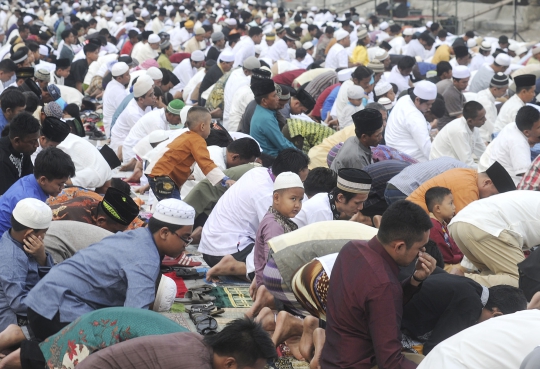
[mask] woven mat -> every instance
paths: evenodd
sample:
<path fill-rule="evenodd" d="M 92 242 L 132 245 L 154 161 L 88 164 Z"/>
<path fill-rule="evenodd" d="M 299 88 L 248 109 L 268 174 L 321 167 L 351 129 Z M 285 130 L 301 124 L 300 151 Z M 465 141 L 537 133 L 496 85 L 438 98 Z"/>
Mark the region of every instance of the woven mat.
<path fill-rule="evenodd" d="M 253 305 L 253 301 L 249 294 L 249 286 L 217 286 L 209 293 L 216 298 L 215 305 L 226 308 L 248 308 Z"/>

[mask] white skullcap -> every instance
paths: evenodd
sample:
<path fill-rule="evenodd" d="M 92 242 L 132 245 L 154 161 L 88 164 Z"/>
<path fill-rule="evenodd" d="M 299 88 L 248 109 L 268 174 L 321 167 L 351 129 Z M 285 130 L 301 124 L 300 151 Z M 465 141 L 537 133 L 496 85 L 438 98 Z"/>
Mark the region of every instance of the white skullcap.
<path fill-rule="evenodd" d="M 219 61 L 226 62 L 234 62 L 235 58 L 235 57 L 234 53 L 230 50 L 224 50 L 219 56 Z"/>
<path fill-rule="evenodd" d="M 151 34 L 148 38 L 148 43 L 159 43 L 161 42 L 161 38 L 156 34 Z"/>
<path fill-rule="evenodd" d="M 384 30 L 388 29 L 389 25 L 386 21 L 385 21 L 381 23 L 379 27 L 379 29 L 384 31 Z"/>
<path fill-rule="evenodd" d="M 426 23 L 426 27 L 430 28 L 433 23 L 432 21 L 429 21 Z"/>
<path fill-rule="evenodd" d="M 509 66 L 511 63 L 512 58 L 508 55 L 503 53 L 499 53 L 495 59 L 495 61 L 498 65 L 503 66 Z"/>
<path fill-rule="evenodd" d="M 171 278 L 165 275 L 162 275 L 160 281 L 156 294 L 155 300 L 152 307 L 153 311 L 160 312 L 168 312 L 171 308 L 172 304 L 175 302 L 175 298 L 177 293 L 177 286 L 175 281 Z"/>
<path fill-rule="evenodd" d="M 480 46 L 480 49 L 485 51 L 489 51 L 491 50 L 491 46 L 492 46 L 490 42 L 488 41 L 483 41 Z"/>
<path fill-rule="evenodd" d="M 191 60 L 195 62 L 199 62 L 204 61 L 205 55 L 204 57 L 204 53 L 200 50 L 195 50 L 191 55 Z"/>
<path fill-rule="evenodd" d="M 382 98 L 380 98 L 377 102 L 385 107 L 386 110 L 390 110 L 394 105 L 394 102 L 389 99 L 390 98 L 384 97 Z"/>
<path fill-rule="evenodd" d="M 113 16 L 113 13 L 109 11 L 110 12 L 106 12 L 105 17 L 110 18 L 114 17 Z"/>
<path fill-rule="evenodd" d="M 78 9 L 80 6 L 80 4 L 78 3 L 74 3 L 73 6 L 74 9 Z"/>
<path fill-rule="evenodd" d="M 146 70 L 146 75 L 151 76 L 149 77 L 153 80 L 160 80 L 163 78 L 163 74 L 161 70 L 159 68 L 155 67 L 150 67 L 150 68 Z"/>
<path fill-rule="evenodd" d="M 241 7 L 243 6 L 243 2 L 242 1 L 238 1 L 236 4 L 236 6 L 240 8 Z"/>
<path fill-rule="evenodd" d="M 412 36 L 414 34 L 414 30 L 411 28 L 407 28 L 403 30 L 402 34 L 405 36 Z"/>
<path fill-rule="evenodd" d="M 339 41 L 349 36 L 349 32 L 343 29 L 339 29 L 334 33 L 334 37 L 335 37 L 337 41 Z"/>
<path fill-rule="evenodd" d="M 150 15 L 148 10 L 147 9 L 143 9 L 141 12 L 141 17 L 143 17 L 144 18 L 149 16 Z"/>
<path fill-rule="evenodd" d="M 27 17 L 26 15 L 23 19 L 23 23 L 26 24 L 30 23 L 33 19 L 32 16 L 27 15 Z"/>
<path fill-rule="evenodd" d="M 461 79 L 470 77 L 470 71 L 468 67 L 463 65 L 458 65 L 452 69 L 452 74 L 453 78 Z"/>
<path fill-rule="evenodd" d="M 435 84 L 431 82 L 427 81 L 421 81 L 417 83 L 416 84 L 413 91 L 414 95 L 424 100 L 432 100 L 436 99 L 437 95 L 437 88 Z M 455 67 L 454 70 L 456 69 Z"/>
<path fill-rule="evenodd" d="M 98 32 L 96 29 L 92 28 L 88 30 L 87 34 L 90 35 Z"/>
<path fill-rule="evenodd" d="M 275 178 L 274 185 L 274 191 L 291 188 L 304 188 L 303 184 L 298 174 L 291 172 L 283 172 Z"/>
<path fill-rule="evenodd" d="M 153 217 L 154 218 L 165 223 L 177 225 L 194 225 L 195 212 L 194 208 L 189 205 L 181 200 L 175 199 L 169 198 L 171 199 L 165 199 L 161 201 L 156 205 Z"/>
<path fill-rule="evenodd" d="M 193 105 L 186 105 L 181 109 L 180 114 L 181 122 L 186 122 L 187 120 L 187 115 L 192 106 Z"/>
<path fill-rule="evenodd" d="M 225 20 L 225 23 L 228 25 L 232 26 L 237 25 L 237 23 L 236 19 L 232 18 L 229 18 Z"/>
<path fill-rule="evenodd" d="M 519 47 L 515 52 L 517 56 L 518 54 L 518 56 L 522 54 L 527 52 L 527 48 L 524 46 Z"/>
<path fill-rule="evenodd" d="M 164 130 L 155 130 L 149 134 L 149 143 L 152 144 L 158 143 L 164 141 L 168 139 L 169 137 L 166 131 Z"/>
<path fill-rule="evenodd" d="M 375 85 L 374 90 L 376 96 L 381 96 L 383 95 L 392 89 L 392 88 L 391 84 L 385 81 L 381 80 Z"/>
<path fill-rule="evenodd" d="M 120 14 L 116 16 L 115 19 L 114 18 L 115 23 L 121 23 L 124 19 L 123 15 Z"/>
<path fill-rule="evenodd" d="M 25 198 L 18 202 L 15 207 L 12 214 L 16 221 L 22 225 L 31 229 L 40 230 L 49 228 L 52 218 L 52 211 L 50 207 L 42 201 L 34 198 Z"/>
<path fill-rule="evenodd" d="M 39 51 L 40 55 L 47 56 L 49 56 L 49 49 L 44 45 L 40 45 L 39 47 Z"/>
<path fill-rule="evenodd" d="M 313 12 L 319 11 L 318 10 L 317 6 L 312 6 L 311 9 L 312 13 Z"/>
<path fill-rule="evenodd" d="M 313 47 L 314 46 L 312 42 L 311 41 L 307 41 L 309 42 L 306 42 L 302 45 L 303 49 L 307 50 Z"/>
<path fill-rule="evenodd" d="M 146 75 L 143 75 L 138 78 L 136 82 L 133 86 L 133 91 L 135 99 L 136 98 L 143 96 L 149 91 L 153 88 L 154 84 L 153 80 L 150 76 Z"/>
<path fill-rule="evenodd" d="M 343 69 L 341 70 L 337 73 L 339 82 L 343 82 L 348 80 L 351 78 L 352 74 L 356 68 L 346 68 L 348 69 Z"/>
<path fill-rule="evenodd" d="M 508 48 L 508 50 L 516 52 L 519 48 L 519 44 L 517 43 L 511 43 Z"/>
<path fill-rule="evenodd" d="M 111 73 L 113 77 L 116 77 L 122 75 L 128 71 L 129 70 L 129 66 L 124 62 L 118 62 L 114 64 L 111 70 Z"/>
<path fill-rule="evenodd" d="M 467 40 L 467 46 L 468 48 L 472 48 L 476 46 L 477 46 L 477 45 L 476 41 L 472 38 Z"/>
<path fill-rule="evenodd" d="M 260 45 L 255 45 L 254 49 L 255 53 L 255 54 L 259 54 L 259 55 L 261 54 L 263 50 L 262 51 L 262 46 Z"/>
<path fill-rule="evenodd" d="M 347 97 L 351 99 L 360 99 L 364 97 L 364 90 L 362 87 L 355 85 L 351 86 L 350 85 L 347 91 Z"/>

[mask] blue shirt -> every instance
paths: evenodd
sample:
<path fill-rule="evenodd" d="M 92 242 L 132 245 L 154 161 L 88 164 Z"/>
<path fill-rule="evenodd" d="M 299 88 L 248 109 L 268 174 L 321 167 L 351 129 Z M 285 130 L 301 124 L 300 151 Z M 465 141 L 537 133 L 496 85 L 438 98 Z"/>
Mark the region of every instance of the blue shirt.
<path fill-rule="evenodd" d="M 35 258 L 31 255 L 25 252 L 21 243 L 12 238 L 7 230 L 0 239 L 0 253 L 2 256 L 0 259 L 0 330 L 4 330 L 10 324 L 17 324 L 17 315 L 26 317 L 27 311 L 25 300 L 29 292 L 50 269 L 55 264 L 52 258 L 47 252 L 47 264 L 44 266 L 40 266 Z"/>
<path fill-rule="evenodd" d="M 134 94 L 130 92 L 123 100 L 118 107 L 113 115 L 111 122 L 111 131 L 113 127 L 115 125 L 116 121 L 120 115 L 125 109 L 131 100 L 134 98 Z"/>
<path fill-rule="evenodd" d="M 27 306 L 47 319 L 52 319 L 59 312 L 61 322 L 71 322 L 84 314 L 103 308 L 121 306 L 147 309 L 155 298 L 155 283 L 160 272 L 160 264 L 161 260 L 153 237 L 148 228 L 139 228 L 128 232 L 121 232 L 105 238 L 101 241 L 78 252 L 72 257 L 55 266 L 35 287 L 29 294 L 26 300 Z"/>
<path fill-rule="evenodd" d="M 4 129 L 7 124 L 9 123 L 5 117 L 3 112 L 0 108 L 0 132 Z"/>
<path fill-rule="evenodd" d="M 323 104 L 323 106 L 321 110 L 321 116 L 322 120 L 325 120 L 327 116 L 330 112 L 339 92 L 341 86 L 336 86 L 331 92 L 326 99 Z"/>
<path fill-rule="evenodd" d="M 280 151 L 289 148 L 296 148 L 293 143 L 287 140 L 283 135 L 281 131 L 276 117 L 276 113 L 272 110 L 267 109 L 257 104 L 251 120 L 250 130 L 250 134 L 260 145 L 264 153 L 271 156 L 276 157 Z"/>
<path fill-rule="evenodd" d="M 11 215 L 17 203 L 21 200 L 27 198 L 35 198 L 44 202 L 48 199 L 48 196 L 39 185 L 33 174 L 31 174 L 18 179 L 0 198 L 0 232 L 2 234 L 10 228 L 11 228 Z"/>

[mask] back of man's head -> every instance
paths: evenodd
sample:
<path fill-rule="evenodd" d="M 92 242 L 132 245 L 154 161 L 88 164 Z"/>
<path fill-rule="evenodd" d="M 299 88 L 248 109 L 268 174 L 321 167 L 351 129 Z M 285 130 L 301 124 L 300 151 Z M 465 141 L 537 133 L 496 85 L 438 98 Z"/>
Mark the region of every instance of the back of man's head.
<path fill-rule="evenodd" d="M 244 160 L 248 160 L 259 157 L 261 154 L 260 148 L 257 142 L 253 139 L 248 137 L 244 137 L 233 141 L 227 146 L 227 151 L 230 153 L 238 154 L 240 158 Z"/>
<path fill-rule="evenodd" d="M 26 102 L 25 111 L 30 113 L 33 114 L 36 110 L 38 106 L 40 103 L 40 101 L 38 97 L 34 92 L 30 91 L 26 91 L 22 93 L 26 97 Z"/>
<path fill-rule="evenodd" d="M 277 177 L 280 173 L 289 171 L 298 174 L 307 168 L 310 160 L 308 156 L 301 151 L 296 149 L 290 148 L 281 151 L 277 156 L 272 165 L 272 171 L 273 175 Z"/>
<path fill-rule="evenodd" d="M 9 88 L 4 91 L 0 96 L 0 107 L 5 114 L 10 108 L 13 113 L 17 107 L 24 107 L 26 104 L 26 99 L 22 92 L 17 89 Z"/>
<path fill-rule="evenodd" d="M 15 63 L 10 59 L 5 59 L 0 62 L 0 71 L 7 73 L 15 72 L 17 68 Z"/>
<path fill-rule="evenodd" d="M 469 101 L 464 105 L 463 112 L 463 116 L 466 120 L 469 119 L 475 119 L 478 115 L 479 112 L 483 109 L 483 105 L 476 101 Z"/>
<path fill-rule="evenodd" d="M 534 124 L 540 120 L 540 112 L 535 108 L 527 105 L 520 108 L 516 116 L 516 125 L 520 131 L 531 130 Z"/>
<path fill-rule="evenodd" d="M 311 197 L 319 193 L 327 193 L 332 191 L 337 185 L 337 176 L 336 172 L 328 168 L 318 167 L 311 170 L 308 174 L 304 183 L 304 188 L 306 196 Z"/>
<path fill-rule="evenodd" d="M 75 176 L 75 166 L 70 156 L 59 149 L 55 147 L 50 147 L 41 151 L 37 156 L 34 165 L 34 175 L 36 179 L 44 177 L 49 181 L 60 179 L 70 178 Z"/>
<path fill-rule="evenodd" d="M 398 69 L 403 70 L 413 68 L 416 63 L 416 61 L 413 57 L 409 56 L 404 56 L 397 62 Z"/>
<path fill-rule="evenodd" d="M 9 137 L 12 141 L 13 139 L 18 138 L 23 141 L 27 135 L 34 134 L 40 131 L 41 127 L 39 121 L 35 118 L 29 113 L 21 113 L 16 116 L 9 125 Z"/>
<path fill-rule="evenodd" d="M 452 70 L 452 67 L 450 63 L 445 61 L 442 61 L 438 63 L 436 68 L 437 76 L 441 76 L 445 73 Z"/>
<path fill-rule="evenodd" d="M 484 307 L 492 312 L 495 307 L 504 314 L 510 314 L 527 309 L 527 300 L 522 290 L 513 286 L 505 285 L 498 285 L 489 288 L 489 294 L 488 301 Z"/>
<path fill-rule="evenodd" d="M 394 241 L 401 240 L 406 244 L 408 250 L 413 244 L 422 240 L 426 231 L 429 231 L 432 227 L 432 223 L 427 213 L 418 205 L 406 200 L 401 200 L 392 204 L 385 212 L 382 218 L 377 237 L 383 245 L 387 245 Z"/>

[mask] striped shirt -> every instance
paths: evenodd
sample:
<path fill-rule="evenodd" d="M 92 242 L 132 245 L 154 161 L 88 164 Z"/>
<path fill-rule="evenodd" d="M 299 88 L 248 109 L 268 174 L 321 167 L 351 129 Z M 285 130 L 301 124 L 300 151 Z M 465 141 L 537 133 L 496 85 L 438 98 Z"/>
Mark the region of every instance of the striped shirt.
<path fill-rule="evenodd" d="M 368 198 L 364 203 L 364 208 L 367 208 L 382 200 L 385 201 L 384 193 L 386 188 L 387 182 L 401 172 L 407 167 L 411 165 L 411 163 L 399 160 L 384 160 L 366 166 L 362 169 L 369 174 L 372 179 L 371 189 Z"/>

